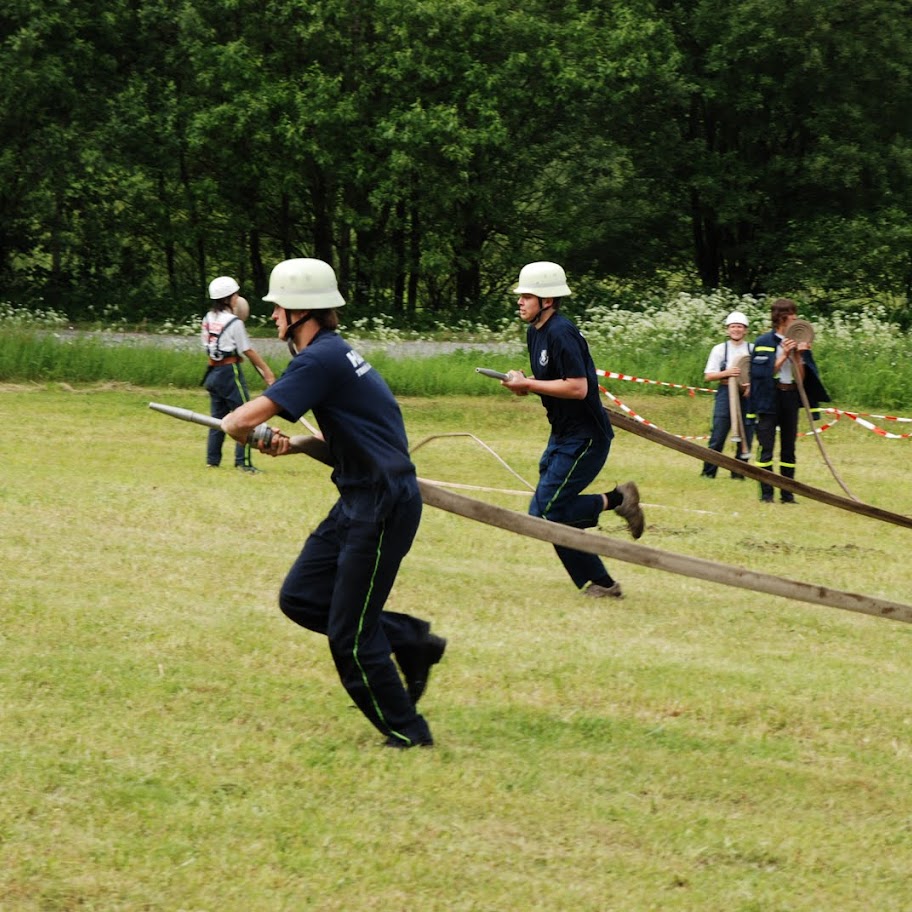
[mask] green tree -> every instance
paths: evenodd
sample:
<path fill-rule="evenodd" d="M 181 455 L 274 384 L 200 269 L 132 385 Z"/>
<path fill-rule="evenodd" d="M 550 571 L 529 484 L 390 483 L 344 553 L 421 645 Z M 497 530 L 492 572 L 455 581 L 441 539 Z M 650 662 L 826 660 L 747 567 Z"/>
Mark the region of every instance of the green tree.
<path fill-rule="evenodd" d="M 0 182 L 4 215 L 0 236 L 0 270 L 13 294 L 32 296 L 37 288 L 53 307 L 77 293 L 82 282 L 90 282 L 104 269 L 112 254 L 112 243 L 94 234 L 93 220 L 83 217 L 102 191 L 96 172 L 105 164 L 91 140 L 108 81 L 117 65 L 112 51 L 116 43 L 110 20 L 85 2 L 54 0 L 46 3 L 25 2 L 5 5 L 0 15 L 0 131 L 4 138 L 0 162 Z M 85 234 L 93 243 L 83 243 Z"/>
<path fill-rule="evenodd" d="M 726 285 L 740 291 L 762 291 L 784 276 L 796 276 L 796 256 L 810 249 L 804 236 L 819 225 L 831 233 L 836 220 L 846 220 L 909 203 L 908 145 L 912 123 L 912 20 L 909 0 L 833 0 L 825 5 L 809 0 L 749 0 L 736 4 L 713 0 L 677 0 L 660 5 L 676 36 L 691 97 L 680 115 L 682 151 L 672 164 L 674 178 L 686 196 L 692 226 L 695 261 L 704 286 Z M 815 264 L 804 263 L 804 281 L 814 278 Z"/>

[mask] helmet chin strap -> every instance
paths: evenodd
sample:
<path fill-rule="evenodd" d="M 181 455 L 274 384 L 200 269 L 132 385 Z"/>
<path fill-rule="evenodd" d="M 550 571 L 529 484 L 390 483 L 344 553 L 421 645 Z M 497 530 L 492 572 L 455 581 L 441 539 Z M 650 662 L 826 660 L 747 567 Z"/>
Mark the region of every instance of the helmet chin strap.
<path fill-rule="evenodd" d="M 300 326 L 312 318 L 313 314 L 309 311 L 305 312 L 304 315 L 294 322 L 290 318 L 290 313 L 294 313 L 295 311 L 290 312 L 287 308 L 285 310 L 287 326 L 282 338 L 286 342 L 291 355 L 294 357 L 298 351 L 294 341 L 294 331 Z"/>
<path fill-rule="evenodd" d="M 550 305 L 546 308 L 542 306 L 542 297 L 536 296 L 539 306 L 539 310 L 535 317 L 531 322 L 534 328 L 538 329 L 540 325 L 539 321 L 543 312 L 552 309 L 552 305 Z"/>

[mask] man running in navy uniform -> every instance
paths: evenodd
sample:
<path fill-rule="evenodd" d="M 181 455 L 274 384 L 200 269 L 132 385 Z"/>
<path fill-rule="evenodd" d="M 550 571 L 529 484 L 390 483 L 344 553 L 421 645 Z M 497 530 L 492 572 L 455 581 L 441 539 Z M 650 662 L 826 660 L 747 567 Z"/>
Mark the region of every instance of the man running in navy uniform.
<path fill-rule="evenodd" d="M 434 744 L 426 719 L 415 710 L 433 665 L 440 661 L 447 641 L 431 633 L 429 622 L 404 614 L 382 611 L 401 563 L 410 548 L 420 523 L 422 503 L 399 405 L 384 380 L 337 332 L 337 308 L 344 305 L 332 266 L 318 259 L 302 258 L 284 261 L 273 268 L 267 300 L 275 305 L 272 316 L 280 337 L 288 342 L 294 356 L 284 374 L 262 395 L 223 418 L 223 429 L 236 440 L 246 440 L 250 430 L 277 415 L 293 423 L 311 409 L 330 452 L 339 499 L 306 542 L 280 590 L 280 609 L 295 623 L 326 636 L 343 686 L 363 714 L 386 737 L 385 746 L 401 748 Z M 289 437 L 276 429 L 267 453 L 278 456 L 289 452 Z M 390 654 L 394 654 L 405 679 L 404 685 Z"/>
<path fill-rule="evenodd" d="M 641 537 L 645 525 L 637 487 L 632 481 L 618 485 L 608 493 L 582 494 L 605 466 L 614 432 L 601 402 L 595 367 L 585 339 L 574 324 L 559 312 L 561 298 L 571 295 L 563 268 L 554 262 L 534 262 L 523 267 L 513 293 L 518 294 L 519 317 L 528 324 L 527 341 L 533 378 L 527 378 L 522 371 L 511 371 L 502 384 L 517 395 L 539 394 L 551 427 L 549 442 L 540 460 L 540 478 L 528 512 L 532 515 L 579 528 L 595 527 L 603 510 L 613 510 L 625 519 L 634 539 Z M 555 545 L 556 553 L 576 586 L 591 597 L 622 597 L 621 585 L 611 578 L 599 556 Z"/>

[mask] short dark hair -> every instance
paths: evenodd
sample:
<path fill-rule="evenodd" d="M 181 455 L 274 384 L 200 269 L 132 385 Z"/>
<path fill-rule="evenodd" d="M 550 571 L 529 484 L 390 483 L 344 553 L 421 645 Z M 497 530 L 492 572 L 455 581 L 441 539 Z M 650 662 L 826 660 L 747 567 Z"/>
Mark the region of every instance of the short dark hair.
<path fill-rule="evenodd" d="M 786 316 L 797 313 L 796 303 L 791 299 L 781 298 L 774 301 L 771 307 L 771 319 L 773 328 L 778 327 Z"/>
<path fill-rule="evenodd" d="M 329 309 L 321 309 L 311 311 L 311 316 L 318 324 L 320 328 L 332 331 L 337 330 L 339 325 L 339 318 L 337 312 L 333 307 Z"/>

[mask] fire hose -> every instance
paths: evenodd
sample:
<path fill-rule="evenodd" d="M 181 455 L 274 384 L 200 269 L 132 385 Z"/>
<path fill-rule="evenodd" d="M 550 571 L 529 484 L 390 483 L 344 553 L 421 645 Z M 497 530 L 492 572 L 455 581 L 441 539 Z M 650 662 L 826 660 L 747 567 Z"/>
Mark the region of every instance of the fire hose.
<path fill-rule="evenodd" d="M 795 349 L 789 355 L 793 371 L 793 376 L 796 382 L 802 404 L 810 426 L 813 431 L 814 424 L 809 401 L 804 385 L 802 376 L 803 372 L 799 353 Z M 813 343 L 814 338 L 814 330 L 812 325 L 806 321 L 795 318 L 786 330 L 786 337 L 799 342 Z M 823 459 L 835 480 L 846 494 L 853 500 L 858 501 L 857 497 L 852 493 L 844 483 L 829 459 L 819 434 L 814 435 Z"/>
<path fill-rule="evenodd" d="M 693 557 L 666 552 L 645 546 L 616 540 L 602 534 L 595 534 L 506 509 L 451 492 L 420 478 L 418 482 L 423 502 L 444 511 L 555 545 L 605 556 L 650 568 L 786 598 L 908 623 L 912 623 L 912 606 L 864 595 L 841 591 L 817 584 L 810 584 Z M 310 435 L 296 435 L 290 439 L 290 452 L 305 454 L 326 465 L 332 465 L 328 447 L 324 441 Z M 173 417 L 210 427 L 221 427 L 220 421 L 205 415 L 151 402 L 149 407 Z M 702 455 L 706 448 L 695 447 Z M 729 460 L 741 467 L 741 461 Z"/>
<path fill-rule="evenodd" d="M 912 517 L 894 513 L 859 501 L 851 500 L 824 490 L 816 488 L 718 452 L 684 439 L 679 438 L 660 429 L 640 422 L 616 410 L 605 408 L 614 426 L 661 445 L 693 457 L 804 497 L 860 515 L 912 529 Z"/>
<path fill-rule="evenodd" d="M 740 372 L 739 376 L 729 378 L 727 386 L 729 401 L 730 420 L 732 431 L 732 442 L 736 443 L 744 461 L 749 458 L 750 450 L 747 440 L 740 399 L 742 387 L 749 382 L 749 373 L 750 357 L 745 355 L 734 366 L 739 367 Z M 741 378 L 748 377 L 746 381 Z"/>

